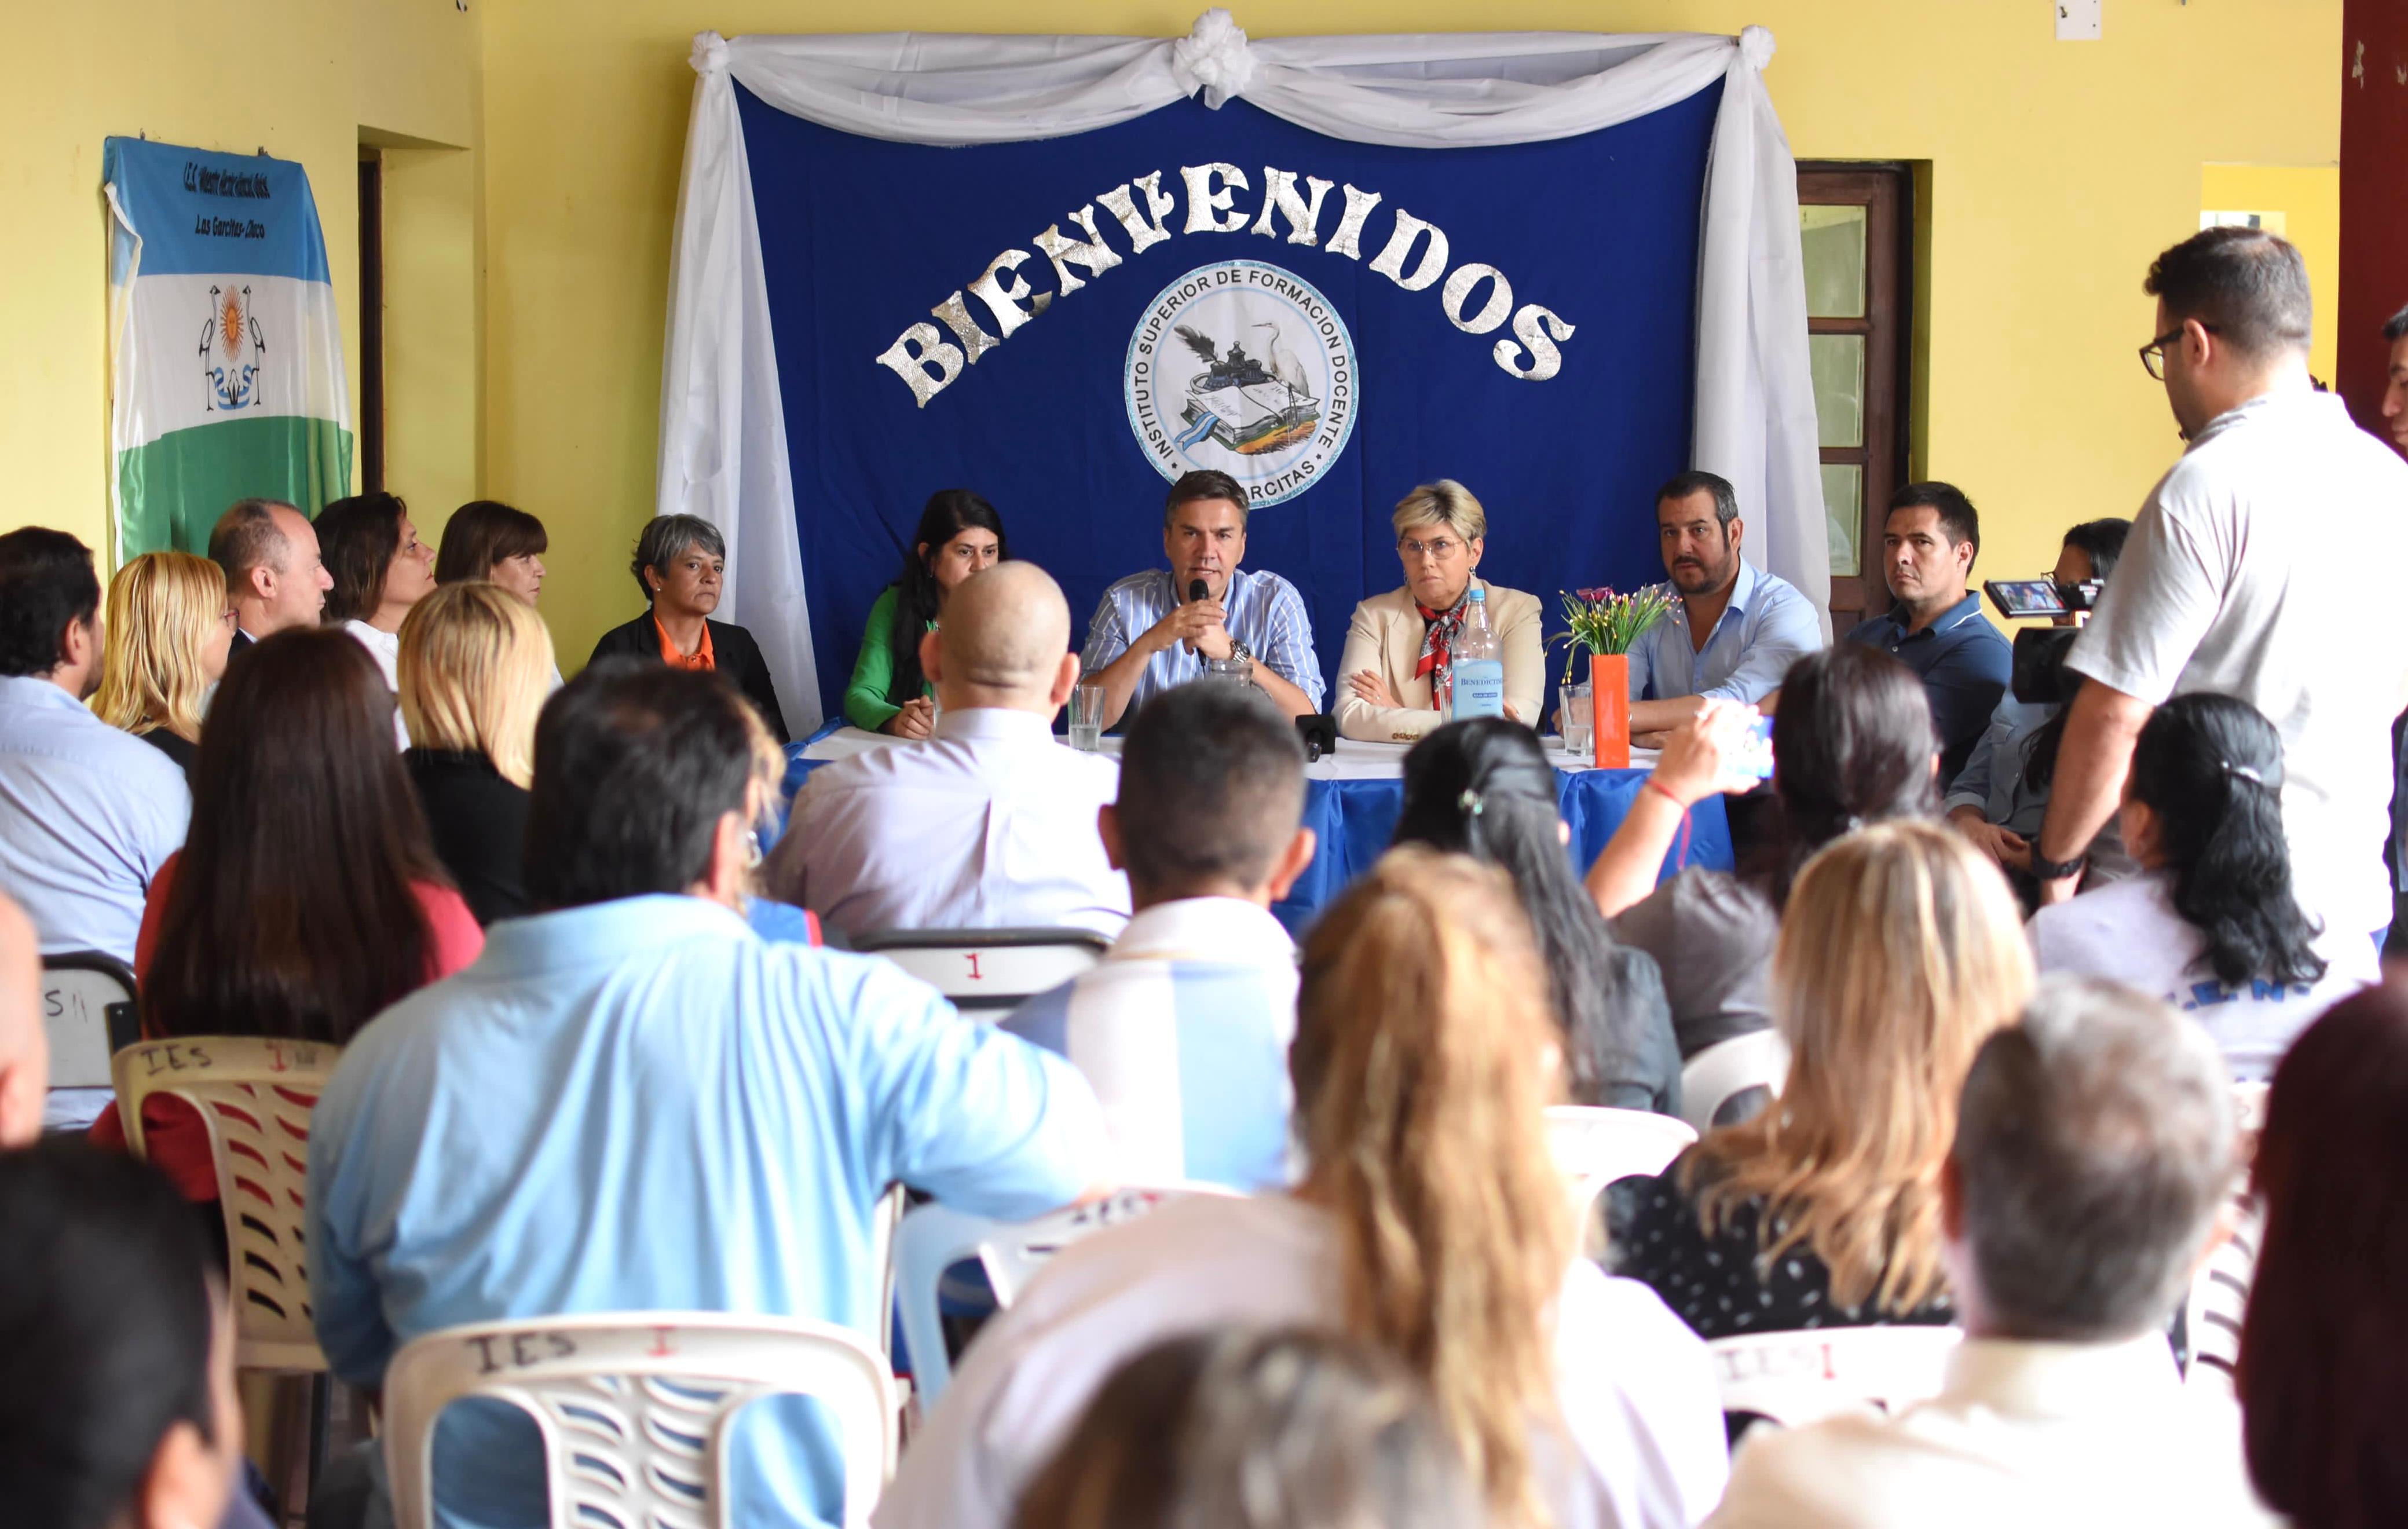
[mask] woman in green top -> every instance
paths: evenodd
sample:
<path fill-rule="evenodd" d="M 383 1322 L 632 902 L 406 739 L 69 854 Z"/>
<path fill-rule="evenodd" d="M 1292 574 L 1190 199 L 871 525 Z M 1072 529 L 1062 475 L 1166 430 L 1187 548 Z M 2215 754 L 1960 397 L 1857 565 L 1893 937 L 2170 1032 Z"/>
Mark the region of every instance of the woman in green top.
<path fill-rule="evenodd" d="M 881 594 L 870 610 L 860 652 L 844 701 L 845 716 L 854 726 L 910 739 L 925 738 L 932 734 L 936 712 L 920 662 L 920 637 L 936 626 L 947 593 L 966 579 L 1009 556 L 1000 518 L 986 499 L 968 490 L 947 488 L 928 499 L 899 579 Z"/>

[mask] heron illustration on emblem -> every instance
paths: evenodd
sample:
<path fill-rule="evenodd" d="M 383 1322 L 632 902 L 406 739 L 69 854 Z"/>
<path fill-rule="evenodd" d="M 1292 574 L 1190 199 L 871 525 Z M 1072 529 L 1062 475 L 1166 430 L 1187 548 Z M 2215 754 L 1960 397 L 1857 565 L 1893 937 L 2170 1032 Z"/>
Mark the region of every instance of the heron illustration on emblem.
<path fill-rule="evenodd" d="M 233 290 L 212 286 L 209 290 L 211 313 L 204 327 L 199 347 L 209 410 L 233 410 L 259 404 L 255 384 L 264 367 L 265 345 L 261 328 L 253 313 L 250 286 Z"/>
<path fill-rule="evenodd" d="M 1321 401 L 1313 394 L 1303 364 L 1275 323 L 1260 322 L 1245 326 L 1247 336 L 1263 332 L 1257 343 L 1261 355 L 1249 355 L 1242 337 L 1222 350 L 1212 338 L 1185 323 L 1173 326 L 1181 339 L 1207 366 L 1188 383 L 1182 417 L 1189 427 L 1176 438 L 1184 450 L 1211 438 L 1233 452 L 1250 456 L 1276 450 L 1310 435 L 1321 419 Z"/>

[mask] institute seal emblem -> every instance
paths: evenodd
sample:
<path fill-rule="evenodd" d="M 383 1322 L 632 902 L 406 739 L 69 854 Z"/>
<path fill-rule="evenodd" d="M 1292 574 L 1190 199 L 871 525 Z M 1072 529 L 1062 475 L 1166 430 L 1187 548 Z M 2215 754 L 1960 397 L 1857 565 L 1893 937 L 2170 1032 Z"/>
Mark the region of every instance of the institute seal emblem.
<path fill-rule="evenodd" d="M 1334 306 L 1310 283 L 1285 269 L 1253 260 L 1225 260 L 1197 267 L 1169 283 L 1145 309 L 1131 338 L 1125 367 L 1125 393 L 1131 429 L 1147 458 L 1167 480 L 1201 467 L 1223 470 L 1247 488 L 1253 506 L 1279 503 L 1309 489 L 1346 448 L 1359 407 L 1360 371 L 1350 332 Z"/>

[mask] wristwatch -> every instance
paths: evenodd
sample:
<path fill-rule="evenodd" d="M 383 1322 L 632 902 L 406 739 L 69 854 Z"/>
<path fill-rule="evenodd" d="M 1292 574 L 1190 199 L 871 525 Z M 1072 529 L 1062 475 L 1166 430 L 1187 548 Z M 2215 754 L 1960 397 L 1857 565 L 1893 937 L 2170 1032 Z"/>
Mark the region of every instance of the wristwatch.
<path fill-rule="evenodd" d="M 2058 862 L 2045 859 L 2039 850 L 2036 839 L 2030 853 L 2030 868 L 2037 879 L 2045 882 L 2070 879 L 2081 873 L 2086 863 L 2086 854 L 2078 854 L 2068 861 Z"/>
<path fill-rule="evenodd" d="M 1255 662 L 1255 656 L 1250 648 L 1233 635 L 1230 638 L 1231 655 L 1251 664 Z"/>

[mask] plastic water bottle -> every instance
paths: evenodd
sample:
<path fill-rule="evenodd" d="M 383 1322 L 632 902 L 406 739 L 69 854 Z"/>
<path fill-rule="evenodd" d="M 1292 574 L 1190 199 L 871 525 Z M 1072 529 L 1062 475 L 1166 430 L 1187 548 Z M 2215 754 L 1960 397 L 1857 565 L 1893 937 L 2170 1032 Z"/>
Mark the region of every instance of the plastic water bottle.
<path fill-rule="evenodd" d="M 1504 676 L 1500 645 L 1489 625 L 1484 590 L 1476 585 L 1467 593 L 1468 607 L 1452 652 L 1453 717 L 1458 720 L 1473 717 L 1502 717 L 1504 705 Z"/>

